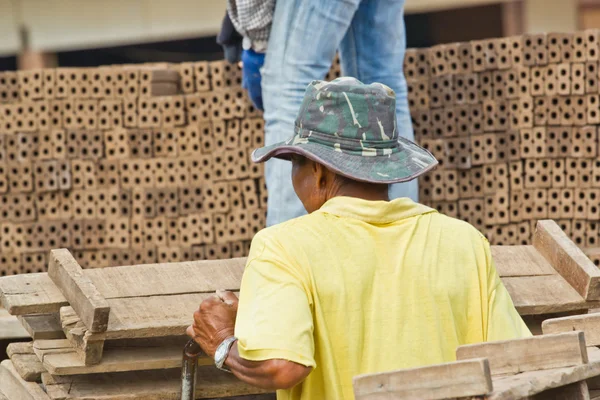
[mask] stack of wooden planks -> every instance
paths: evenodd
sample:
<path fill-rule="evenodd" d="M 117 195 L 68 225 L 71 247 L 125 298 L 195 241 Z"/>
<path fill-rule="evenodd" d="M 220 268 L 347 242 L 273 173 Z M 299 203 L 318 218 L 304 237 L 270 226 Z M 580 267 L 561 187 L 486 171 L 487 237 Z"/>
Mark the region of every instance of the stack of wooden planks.
<path fill-rule="evenodd" d="M 0 280 L 2 301 L 9 313 L 17 315 L 34 340 L 28 344 L 14 343 L 9 346 L 8 353 L 11 359 L 3 362 L 0 368 L 0 390 L 10 399 L 89 399 L 93 398 L 120 399 L 125 393 L 139 399 L 176 399 L 179 395 L 181 356 L 186 341 L 185 330 L 200 302 L 219 288 L 235 290 L 239 289 L 245 259 L 238 259 L 130 266 L 83 270 L 66 249 L 50 251 L 49 272 L 6 277 Z M 206 357 L 199 360 L 197 398 L 211 398 L 237 395 L 260 394 L 262 390 L 242 384 L 231 375 L 216 370 L 211 359 Z"/>
<path fill-rule="evenodd" d="M 522 339 L 484 343 L 461 346 L 456 350 L 457 362 L 355 377 L 354 387 L 357 400 L 376 400 L 384 399 L 407 400 L 411 399 L 432 400 L 484 399 L 489 400 L 547 400 L 551 399 L 590 400 L 590 388 L 596 385 L 595 381 L 600 374 L 600 350 L 596 347 L 586 348 L 586 342 L 582 331 L 537 336 Z"/>
<path fill-rule="evenodd" d="M 10 399 L 90 399 L 119 400 L 124 398 L 155 399 L 178 399 L 180 379 L 181 356 L 186 339 L 184 335 L 200 302 L 218 289 L 239 290 L 245 262 L 243 258 L 223 260 L 197 261 L 88 269 L 82 269 L 66 249 L 50 251 L 48 272 L 4 277 L 0 279 L 0 293 L 2 304 L 10 314 L 16 315 L 34 340 L 28 344 L 11 344 L 8 350 L 10 360 L 5 360 L 0 368 L 0 391 Z M 600 272 L 566 236 L 554 221 L 539 221 L 532 245 L 491 247 L 499 274 L 513 299 L 516 307 L 534 332 L 541 333 L 543 320 L 554 317 L 563 318 L 587 313 L 590 308 L 600 308 Z M 237 381 L 233 376 L 216 370 L 207 357 L 199 359 L 197 398 L 205 398 L 244 395 L 271 395 Z"/>

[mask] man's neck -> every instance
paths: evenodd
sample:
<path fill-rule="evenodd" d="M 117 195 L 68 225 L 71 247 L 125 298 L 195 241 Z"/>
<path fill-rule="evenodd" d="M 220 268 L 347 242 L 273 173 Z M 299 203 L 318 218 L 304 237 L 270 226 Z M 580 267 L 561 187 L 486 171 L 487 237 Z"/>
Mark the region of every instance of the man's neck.
<path fill-rule="evenodd" d="M 351 197 L 372 201 L 389 201 L 388 186 L 368 183 L 354 182 L 353 183 L 340 186 L 334 189 L 330 198 L 342 196 Z"/>

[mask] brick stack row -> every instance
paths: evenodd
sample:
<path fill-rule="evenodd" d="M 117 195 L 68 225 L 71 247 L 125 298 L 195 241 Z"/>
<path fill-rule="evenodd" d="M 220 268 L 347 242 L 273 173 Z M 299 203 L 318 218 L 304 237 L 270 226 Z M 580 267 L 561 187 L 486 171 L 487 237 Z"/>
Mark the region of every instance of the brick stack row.
<path fill-rule="evenodd" d="M 169 65 L 165 64 L 113 66 L 81 69 L 63 68 L 16 72 L 0 72 L 0 275 L 46 270 L 48 249 L 68 247 L 83 266 L 92 267 L 235 257 L 247 254 L 251 237 L 265 224 L 266 192 L 262 166 L 251 164 L 249 157 L 252 149 L 263 145 L 263 122 L 261 114 L 251 105 L 240 85 L 241 73 L 238 67 L 222 61 Z"/>
<path fill-rule="evenodd" d="M 441 45 L 426 49 L 411 49 L 407 51 L 404 68 L 408 83 L 410 109 L 417 141 L 432 152 L 440 162 L 440 168 L 420 179 L 420 200 L 447 214 L 468 221 L 485 234 L 493 244 L 529 244 L 535 221 L 550 218 L 558 221 L 563 229 L 598 263 L 600 212 L 600 160 L 598 150 L 598 126 L 600 122 L 600 87 L 599 83 L 600 37 L 597 29 L 573 33 L 528 34 L 520 36 Z"/>

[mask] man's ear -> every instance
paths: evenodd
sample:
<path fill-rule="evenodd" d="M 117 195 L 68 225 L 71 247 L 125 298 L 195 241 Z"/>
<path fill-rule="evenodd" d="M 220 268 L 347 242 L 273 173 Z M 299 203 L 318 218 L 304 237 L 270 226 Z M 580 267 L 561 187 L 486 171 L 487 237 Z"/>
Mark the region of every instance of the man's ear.
<path fill-rule="evenodd" d="M 316 185 L 319 190 L 324 188 L 327 184 L 328 176 L 328 170 L 322 165 L 316 162 L 309 160 L 312 164 L 311 166 Z"/>

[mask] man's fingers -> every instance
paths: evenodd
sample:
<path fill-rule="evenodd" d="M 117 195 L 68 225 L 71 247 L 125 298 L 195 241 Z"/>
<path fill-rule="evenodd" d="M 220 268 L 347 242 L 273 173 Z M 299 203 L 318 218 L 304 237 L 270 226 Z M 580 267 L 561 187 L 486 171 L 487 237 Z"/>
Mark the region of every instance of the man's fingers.
<path fill-rule="evenodd" d="M 186 333 L 189 337 L 194 338 L 196 337 L 195 332 L 192 324 L 186 329 Z"/>
<path fill-rule="evenodd" d="M 224 302 L 229 305 L 232 305 L 238 302 L 238 298 L 237 297 L 233 292 L 222 290 L 216 290 L 216 295 Z"/>

